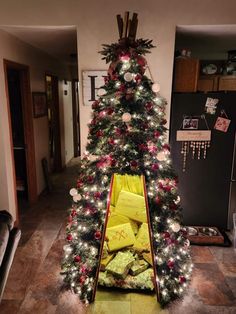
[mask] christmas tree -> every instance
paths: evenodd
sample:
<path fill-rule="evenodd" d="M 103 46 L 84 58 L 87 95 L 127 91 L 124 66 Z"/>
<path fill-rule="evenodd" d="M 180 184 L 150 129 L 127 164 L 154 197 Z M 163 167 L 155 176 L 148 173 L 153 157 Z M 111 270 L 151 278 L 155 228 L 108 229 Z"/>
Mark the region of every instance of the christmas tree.
<path fill-rule="evenodd" d="M 111 179 L 114 174 L 138 176 L 143 175 L 145 179 L 153 245 L 154 263 L 157 284 L 159 288 L 159 302 L 164 305 L 182 295 L 187 286 L 192 270 L 192 265 L 189 253 L 189 242 L 186 237 L 186 231 L 182 225 L 182 217 L 179 197 L 177 190 L 177 177 L 171 165 L 170 148 L 167 142 L 165 112 L 166 101 L 159 95 L 159 84 L 152 82 L 145 74 L 147 63 L 144 57 L 154 47 L 151 40 L 135 39 L 137 24 L 137 15 L 133 14 L 133 19 L 129 22 L 127 13 L 124 22 L 118 15 L 118 22 L 120 37 L 119 42 L 109 45 L 103 45 L 102 56 L 110 64 L 104 86 L 99 91 L 99 98 L 92 105 L 93 112 L 89 128 L 88 142 L 85 154 L 81 161 L 76 188 L 71 189 L 70 193 L 73 198 L 73 203 L 70 210 L 67 228 L 67 243 L 64 247 L 65 253 L 62 265 L 62 271 L 66 285 L 76 293 L 86 303 L 93 301 L 97 280 L 102 243 L 104 235 L 104 223 L 107 212 L 107 204 L 110 189 Z"/>

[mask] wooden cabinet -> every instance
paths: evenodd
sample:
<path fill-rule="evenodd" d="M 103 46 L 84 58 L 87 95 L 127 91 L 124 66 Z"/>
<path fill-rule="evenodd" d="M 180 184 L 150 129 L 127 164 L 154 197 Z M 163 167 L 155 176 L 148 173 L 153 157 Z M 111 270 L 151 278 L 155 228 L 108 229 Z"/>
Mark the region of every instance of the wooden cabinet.
<path fill-rule="evenodd" d="M 203 75 L 205 76 L 200 76 L 198 80 L 197 87 L 197 91 L 205 92 L 216 91 L 218 90 L 219 75 Z"/>
<path fill-rule="evenodd" d="M 220 76 L 219 81 L 219 85 L 218 90 L 221 91 L 235 91 L 236 89 L 236 76 L 234 75 L 227 75 L 223 76 Z"/>
<path fill-rule="evenodd" d="M 199 72 L 199 61 L 200 60 L 186 57 L 180 57 L 175 59 L 174 80 L 174 92 L 195 92 L 197 91 L 197 87 Z"/>
<path fill-rule="evenodd" d="M 197 91 L 201 92 L 224 91 L 236 91 L 236 75 L 221 75 L 220 70 L 215 74 L 204 74 L 200 75 L 200 61 L 197 59 L 186 57 L 179 57 L 175 59 L 174 76 L 173 91 L 176 92 L 197 92 Z M 204 61 L 201 61 L 201 68 L 204 64 Z M 223 61 L 213 61 L 217 64 Z"/>

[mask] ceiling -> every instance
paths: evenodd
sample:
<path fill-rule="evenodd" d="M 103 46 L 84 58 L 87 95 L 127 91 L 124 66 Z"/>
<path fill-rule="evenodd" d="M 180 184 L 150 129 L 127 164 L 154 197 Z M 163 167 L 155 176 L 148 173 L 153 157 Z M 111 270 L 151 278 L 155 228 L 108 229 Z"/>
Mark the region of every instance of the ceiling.
<path fill-rule="evenodd" d="M 75 26 L 31 26 L 27 27 L 23 26 L 0 26 L 0 30 L 1 29 L 5 31 L 36 48 L 41 50 L 65 63 L 72 65 L 77 63 L 77 32 Z"/>
<path fill-rule="evenodd" d="M 177 40 L 182 40 L 184 39 L 189 40 L 190 38 L 194 41 L 196 46 L 198 41 L 199 44 L 206 45 L 207 50 L 208 49 L 214 46 L 214 50 L 217 47 L 222 50 L 223 48 L 225 51 L 232 50 L 236 50 L 236 25 L 178 25 L 176 32 L 176 36 Z"/>

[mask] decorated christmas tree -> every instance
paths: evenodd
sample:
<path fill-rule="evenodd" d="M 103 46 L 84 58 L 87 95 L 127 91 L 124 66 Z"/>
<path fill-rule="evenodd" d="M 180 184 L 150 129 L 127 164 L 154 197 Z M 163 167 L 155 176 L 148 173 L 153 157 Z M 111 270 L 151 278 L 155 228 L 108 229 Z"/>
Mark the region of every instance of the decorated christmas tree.
<path fill-rule="evenodd" d="M 150 239 L 152 246 L 154 277 L 152 278 L 158 288 L 159 302 L 164 305 L 182 295 L 187 286 L 192 270 L 192 265 L 189 253 L 189 242 L 186 237 L 186 231 L 182 224 L 180 201 L 177 190 L 177 177 L 172 167 L 170 156 L 170 148 L 167 142 L 165 112 L 166 101 L 159 94 L 159 84 L 153 82 L 145 74 L 147 63 L 144 57 L 154 47 L 151 40 L 135 39 L 137 26 L 137 14 L 130 21 L 127 13 L 123 22 L 119 15 L 118 20 L 120 39 L 117 44 L 103 45 L 102 56 L 110 64 L 104 86 L 99 91 L 99 98 L 92 105 L 93 112 L 89 128 L 88 142 L 85 154 L 81 161 L 76 188 L 71 188 L 70 193 L 73 198 L 73 203 L 69 213 L 67 228 L 67 243 L 64 247 L 65 255 L 62 264 L 65 285 L 78 295 L 86 303 L 93 302 L 97 285 L 101 256 L 105 252 L 103 248 L 107 218 L 110 211 L 109 206 L 111 195 L 112 182 L 114 175 L 121 176 L 128 176 L 132 178 L 143 177 L 145 184 L 145 194 L 149 219 Z"/>

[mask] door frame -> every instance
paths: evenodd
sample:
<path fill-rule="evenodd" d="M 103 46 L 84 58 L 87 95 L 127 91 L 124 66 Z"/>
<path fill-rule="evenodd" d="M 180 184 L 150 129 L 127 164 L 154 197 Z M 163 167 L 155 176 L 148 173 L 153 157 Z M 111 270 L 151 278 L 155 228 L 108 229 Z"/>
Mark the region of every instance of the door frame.
<path fill-rule="evenodd" d="M 34 133 L 33 124 L 33 113 L 31 92 L 30 85 L 30 73 L 29 66 L 21 64 L 5 59 L 3 59 L 4 66 L 5 84 L 8 112 L 8 116 L 10 131 L 10 135 L 11 157 L 13 164 L 13 178 L 16 192 L 16 181 L 15 166 L 13 146 L 12 128 L 11 121 L 11 116 L 9 94 L 8 88 L 7 73 L 7 69 L 14 69 L 19 71 L 20 73 L 21 95 L 22 99 L 22 107 L 24 130 L 25 149 L 26 163 L 27 178 L 28 196 L 28 200 L 31 205 L 36 202 L 38 198 L 37 185 L 36 167 L 35 154 Z M 19 217 L 19 213 L 17 216 Z M 17 197 L 17 191 L 16 194 Z"/>
<path fill-rule="evenodd" d="M 77 79 L 73 79 L 72 82 L 72 104 L 73 130 L 73 139 L 74 153 L 74 157 L 78 157 L 80 154 L 81 149 L 80 146 L 80 133 L 79 118 L 80 114 L 79 109 L 79 100 L 78 81 Z"/>
<path fill-rule="evenodd" d="M 61 143 L 61 129 L 60 110 L 59 89 L 59 81 L 58 76 L 55 75 L 49 72 L 45 72 L 45 89 L 47 92 L 47 82 L 46 77 L 49 76 L 52 78 L 52 89 L 53 93 L 52 95 L 54 106 L 53 111 L 54 109 L 54 113 L 53 127 L 54 131 L 55 149 L 55 155 L 53 161 L 53 167 L 52 172 L 61 172 L 63 169 L 62 164 Z M 48 103 L 48 98 L 47 101 Z"/>

